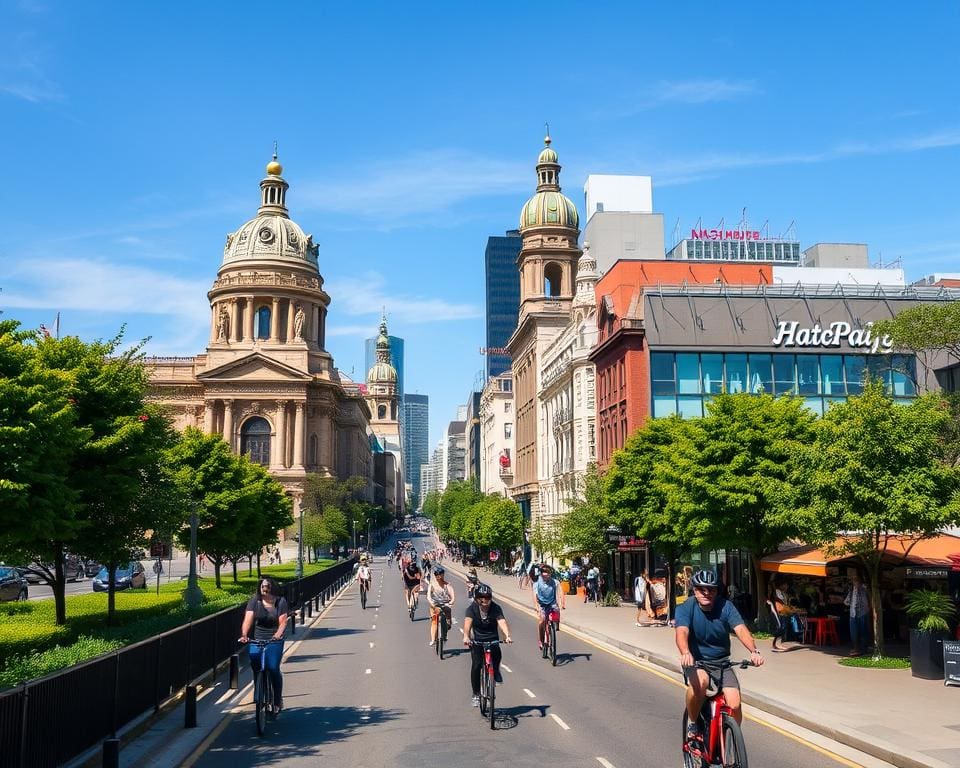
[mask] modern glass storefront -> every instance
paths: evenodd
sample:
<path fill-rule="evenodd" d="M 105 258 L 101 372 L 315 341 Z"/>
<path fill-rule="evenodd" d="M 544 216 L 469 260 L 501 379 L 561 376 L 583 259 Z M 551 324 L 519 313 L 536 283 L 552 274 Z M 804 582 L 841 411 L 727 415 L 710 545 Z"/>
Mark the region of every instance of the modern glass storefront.
<path fill-rule="evenodd" d="M 652 416 L 660 417 L 678 414 L 686 418 L 703 416 L 705 403 L 717 394 L 743 392 L 801 396 L 810 410 L 822 415 L 831 404 L 861 393 L 866 372 L 883 380 L 895 399 L 907 402 L 915 396 L 915 358 L 904 355 L 797 354 L 781 353 L 713 353 L 651 352 Z"/>

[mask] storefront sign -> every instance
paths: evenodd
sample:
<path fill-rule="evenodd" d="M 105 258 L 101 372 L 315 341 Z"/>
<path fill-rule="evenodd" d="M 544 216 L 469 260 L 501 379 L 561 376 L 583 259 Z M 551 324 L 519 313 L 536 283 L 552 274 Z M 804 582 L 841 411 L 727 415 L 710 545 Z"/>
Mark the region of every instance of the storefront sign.
<path fill-rule="evenodd" d="M 761 231 L 736 229 L 734 230 L 712 229 L 691 229 L 691 239 L 696 240 L 715 240 L 754 241 L 767 240 L 767 238 L 761 238 Z"/>
<path fill-rule="evenodd" d="M 620 536 L 617 544 L 617 548 L 619 552 L 640 551 L 645 550 L 648 544 L 647 540 L 633 536 Z"/>
<path fill-rule="evenodd" d="M 878 337 L 872 333 L 873 322 L 868 322 L 864 328 L 859 329 L 844 321 L 837 321 L 824 328 L 817 324 L 810 327 L 800 327 L 799 321 L 779 321 L 776 335 L 772 340 L 773 346 L 794 347 L 840 347 L 844 340 L 851 348 L 864 349 L 873 354 L 879 353 L 888 354 L 892 351 L 893 343 L 889 336 Z"/>
<path fill-rule="evenodd" d="M 905 574 L 907 578 L 930 579 L 944 579 L 948 578 L 949 569 L 945 567 L 906 567 Z"/>

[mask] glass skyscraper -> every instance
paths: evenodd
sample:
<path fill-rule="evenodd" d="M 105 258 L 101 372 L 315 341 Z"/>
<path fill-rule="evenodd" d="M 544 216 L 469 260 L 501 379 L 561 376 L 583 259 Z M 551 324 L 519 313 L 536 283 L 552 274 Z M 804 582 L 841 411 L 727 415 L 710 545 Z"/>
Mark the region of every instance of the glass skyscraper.
<path fill-rule="evenodd" d="M 405 426 L 403 433 L 403 457 L 405 482 L 412 484 L 413 506 L 419 504 L 421 488 L 421 466 L 427 464 L 429 459 L 429 399 L 427 395 L 409 394 L 403 397 L 403 407 Z"/>
<path fill-rule="evenodd" d="M 510 230 L 503 236 L 492 236 L 488 238 L 485 255 L 486 307 L 486 374 L 489 379 L 511 368 L 511 360 L 503 348 L 517 326 L 520 300 L 520 286 L 517 259 L 521 248 L 522 240 L 518 230 Z"/>

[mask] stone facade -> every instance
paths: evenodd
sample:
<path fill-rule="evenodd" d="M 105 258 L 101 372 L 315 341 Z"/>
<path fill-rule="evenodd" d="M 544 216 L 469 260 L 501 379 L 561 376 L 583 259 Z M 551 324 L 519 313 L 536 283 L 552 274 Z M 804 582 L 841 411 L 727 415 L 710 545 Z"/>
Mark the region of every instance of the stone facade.
<path fill-rule="evenodd" d="M 480 423 L 480 469 L 479 486 L 481 491 L 488 494 L 508 495 L 507 490 L 512 483 L 514 475 L 513 463 L 514 457 L 514 447 L 513 432 L 514 424 L 512 376 L 511 371 L 506 371 L 497 376 L 489 378 L 481 394 L 479 415 Z"/>
<path fill-rule="evenodd" d="M 167 406 L 178 429 L 193 425 L 209 434 L 220 434 L 232 449 L 267 467 L 299 505 L 307 472 L 343 478 L 354 475 L 371 478 L 371 452 L 368 436 L 370 412 L 358 386 L 336 370 L 331 355 L 324 349 L 327 311 L 330 301 L 318 269 L 316 244 L 288 216 L 285 198 L 288 185 L 274 156 L 261 183 L 261 205 L 256 216 L 226 238 L 222 263 L 208 296 L 211 309 L 210 337 L 206 352 L 191 358 L 147 358 L 151 376 L 151 398 Z"/>

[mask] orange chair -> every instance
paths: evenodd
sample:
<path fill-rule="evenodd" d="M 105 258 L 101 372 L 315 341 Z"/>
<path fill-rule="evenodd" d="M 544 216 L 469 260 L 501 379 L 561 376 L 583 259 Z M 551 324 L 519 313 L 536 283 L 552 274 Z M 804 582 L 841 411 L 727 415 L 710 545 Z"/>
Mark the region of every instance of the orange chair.
<path fill-rule="evenodd" d="M 839 640 L 836 620 L 832 618 L 826 618 L 822 624 L 822 642 L 817 643 L 821 645 L 827 644 L 832 645 L 839 645 Z"/>

